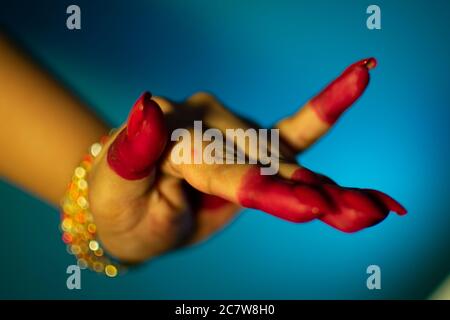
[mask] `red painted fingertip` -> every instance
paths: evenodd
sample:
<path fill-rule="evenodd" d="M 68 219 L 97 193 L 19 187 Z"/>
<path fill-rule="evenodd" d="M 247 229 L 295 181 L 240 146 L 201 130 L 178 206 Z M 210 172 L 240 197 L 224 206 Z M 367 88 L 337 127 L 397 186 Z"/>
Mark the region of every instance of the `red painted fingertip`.
<path fill-rule="evenodd" d="M 373 69 L 377 66 L 378 62 L 377 61 L 374 57 L 370 57 L 370 58 L 363 59 L 349 66 L 344 72 L 344 73 L 355 67 L 363 67 L 368 69 L 369 70 Z"/>
<path fill-rule="evenodd" d="M 258 209 L 288 221 L 297 222 L 306 222 L 317 218 L 326 212 L 332 209 L 328 201 L 319 190 L 305 184 L 293 183 L 277 177 L 260 175 L 258 167 L 249 170 L 244 177 L 241 185 L 238 191 L 237 197 L 240 204 L 244 207 Z"/>
<path fill-rule="evenodd" d="M 372 57 L 367 59 L 366 58 L 365 63 L 366 67 L 370 70 L 375 68 L 376 67 L 378 63 L 376 59 Z"/>
<path fill-rule="evenodd" d="M 359 61 L 351 65 L 337 78 L 332 82 L 320 93 L 310 101 L 311 106 L 322 120 L 330 125 L 334 124 L 341 115 L 344 112 L 360 97 L 368 85 L 370 76 L 369 74 L 369 70 L 375 68 L 377 64 L 376 58 L 368 58 Z"/>
<path fill-rule="evenodd" d="M 344 207 L 350 208 L 356 212 L 364 213 L 367 217 L 383 219 L 387 215 L 388 211 L 382 209 L 375 204 L 373 200 L 362 192 L 356 189 L 343 189 L 343 191 L 341 194 L 341 200 L 343 203 Z"/>
<path fill-rule="evenodd" d="M 165 147 L 167 139 L 167 132 L 164 120 L 164 116 L 158 104 L 152 100 L 150 92 L 145 92 L 135 103 L 131 111 L 128 119 L 126 128 L 119 134 L 108 150 L 107 160 L 110 167 L 120 176 L 129 180 L 134 180 L 143 178 L 149 175 L 152 170 L 154 165 L 161 155 Z"/>
<path fill-rule="evenodd" d="M 394 199 L 388 195 L 382 192 L 375 190 L 369 189 L 365 189 L 363 190 L 371 195 L 386 206 L 390 211 L 394 211 L 395 212 L 399 215 L 405 215 L 407 212 L 406 208 L 405 208 L 398 202 Z"/>

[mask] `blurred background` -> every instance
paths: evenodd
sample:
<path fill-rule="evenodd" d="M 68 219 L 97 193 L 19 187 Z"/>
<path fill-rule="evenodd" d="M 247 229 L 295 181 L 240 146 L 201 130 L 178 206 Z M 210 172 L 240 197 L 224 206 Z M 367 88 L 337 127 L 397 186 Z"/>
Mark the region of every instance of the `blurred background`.
<path fill-rule="evenodd" d="M 380 65 L 372 72 L 372 81 L 365 94 L 326 137 L 300 158 L 310 168 L 328 175 L 343 185 L 381 189 L 403 203 L 410 213 L 402 218 L 392 214 L 382 224 L 355 234 L 341 233 L 319 222 L 296 225 L 253 210 L 245 210 L 235 222 L 208 242 L 158 258 L 122 277 L 109 279 L 88 271 L 82 271 L 82 289 L 69 291 L 66 286 L 66 268 L 75 261 L 67 254 L 58 229 L 59 212 L 4 181 L 0 181 L 0 298 L 79 298 L 205 299 L 426 299 L 444 280 L 450 269 L 450 199 L 448 195 L 450 176 L 449 76 L 450 66 L 450 1 L 376 1 L 381 10 L 382 30 L 368 30 L 366 25 L 368 1 L 245 1 L 241 0 L 215 1 L 1 1 L 0 20 L 2 28 L 24 45 L 39 62 L 115 127 L 124 121 L 133 102 L 143 90 L 180 100 L 199 90 L 210 90 L 237 112 L 269 126 L 282 117 L 293 112 L 348 65 L 362 58 L 375 55 Z M 66 28 L 66 7 L 76 3 L 81 9 L 81 30 L 71 31 Z M 382 290 L 368 290 L 366 268 L 372 264 L 380 265 Z"/>

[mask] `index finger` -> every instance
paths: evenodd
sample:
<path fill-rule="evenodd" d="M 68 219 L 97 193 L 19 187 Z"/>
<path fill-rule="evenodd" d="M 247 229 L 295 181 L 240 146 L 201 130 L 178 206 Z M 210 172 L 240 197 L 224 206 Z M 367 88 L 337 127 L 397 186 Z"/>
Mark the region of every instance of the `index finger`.
<path fill-rule="evenodd" d="M 357 62 L 348 67 L 345 71 L 317 95 L 306 103 L 297 113 L 280 121 L 277 126 L 280 130 L 280 135 L 287 144 L 291 146 L 292 150 L 297 153 L 301 152 L 310 146 L 327 132 L 335 123 L 339 118 L 364 92 L 369 82 L 370 76 L 368 71 L 376 66 L 376 60 L 373 58 L 368 58 Z"/>

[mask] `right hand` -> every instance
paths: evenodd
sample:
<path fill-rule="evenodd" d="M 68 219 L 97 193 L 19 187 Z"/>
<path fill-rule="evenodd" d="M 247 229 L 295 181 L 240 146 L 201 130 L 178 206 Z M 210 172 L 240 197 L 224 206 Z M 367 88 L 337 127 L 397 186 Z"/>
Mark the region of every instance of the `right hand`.
<path fill-rule="evenodd" d="M 261 176 L 258 165 L 242 164 L 174 164 L 169 153 L 175 144 L 168 142 L 168 133 L 177 128 L 190 128 L 195 120 L 201 120 L 210 128 L 217 128 L 222 131 L 229 128 L 250 128 L 250 124 L 227 109 L 213 96 L 203 93 L 196 94 L 182 103 L 175 103 L 163 98 L 153 98 L 147 93 L 140 97 L 133 107 L 126 125 L 122 126 L 111 138 L 95 161 L 89 179 L 89 191 L 90 207 L 97 225 L 99 237 L 107 251 L 119 259 L 129 262 L 139 262 L 184 245 L 201 241 L 228 223 L 242 207 L 254 208 L 294 222 L 306 222 L 316 218 L 344 232 L 353 232 L 380 223 L 392 209 L 401 215 L 407 212 L 401 205 L 385 194 L 374 190 L 341 187 L 330 179 L 300 166 L 295 161 L 295 154 L 304 150 L 325 133 L 337 119 L 363 92 L 368 82 L 368 59 L 350 66 L 344 74 L 308 103 L 296 114 L 278 123 L 282 139 L 287 142 L 281 149 L 283 159 L 278 176 Z"/>

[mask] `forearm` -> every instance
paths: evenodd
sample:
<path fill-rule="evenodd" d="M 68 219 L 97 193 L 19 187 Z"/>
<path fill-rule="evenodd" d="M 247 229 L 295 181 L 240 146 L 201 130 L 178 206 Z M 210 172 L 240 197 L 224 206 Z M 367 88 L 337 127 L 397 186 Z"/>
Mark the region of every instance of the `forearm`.
<path fill-rule="evenodd" d="M 54 204 L 58 203 L 71 176 L 73 170 L 89 146 L 108 130 L 107 126 L 68 91 L 44 71 L 30 61 L 28 57 L 21 53 L 9 43 L 5 36 L 0 33 L 0 118 L 2 122 L 0 129 L 0 175 L 13 183 Z"/>

